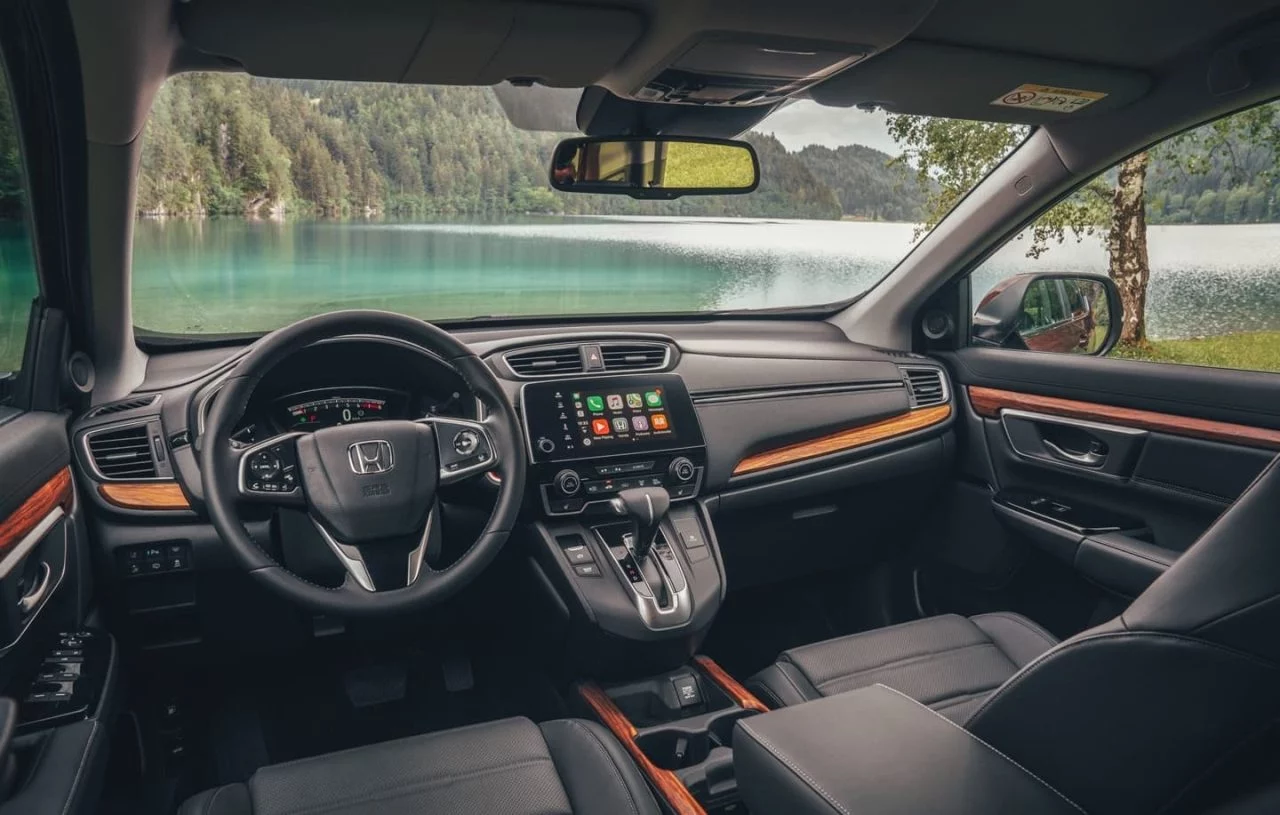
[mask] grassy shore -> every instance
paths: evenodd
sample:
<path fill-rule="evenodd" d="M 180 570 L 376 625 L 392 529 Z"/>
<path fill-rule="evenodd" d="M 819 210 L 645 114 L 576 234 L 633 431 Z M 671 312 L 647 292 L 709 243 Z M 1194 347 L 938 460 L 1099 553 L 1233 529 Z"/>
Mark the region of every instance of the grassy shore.
<path fill-rule="evenodd" d="M 1118 346 L 1110 356 L 1160 362 L 1168 362 L 1247 370 L 1280 371 L 1280 331 L 1247 332 L 1203 338 L 1176 340 L 1151 340 L 1141 346 Z"/>

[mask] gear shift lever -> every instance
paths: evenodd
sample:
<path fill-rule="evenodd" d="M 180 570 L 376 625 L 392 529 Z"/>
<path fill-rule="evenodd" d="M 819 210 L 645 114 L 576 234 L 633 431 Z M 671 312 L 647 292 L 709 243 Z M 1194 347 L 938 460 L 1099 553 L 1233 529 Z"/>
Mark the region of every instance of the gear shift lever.
<path fill-rule="evenodd" d="M 629 518 L 632 524 L 632 545 L 635 557 L 638 563 L 642 564 L 646 561 L 657 536 L 661 522 L 667 515 L 670 505 L 670 495 L 664 488 L 635 488 L 620 491 L 611 501 L 610 505 L 616 514 Z"/>

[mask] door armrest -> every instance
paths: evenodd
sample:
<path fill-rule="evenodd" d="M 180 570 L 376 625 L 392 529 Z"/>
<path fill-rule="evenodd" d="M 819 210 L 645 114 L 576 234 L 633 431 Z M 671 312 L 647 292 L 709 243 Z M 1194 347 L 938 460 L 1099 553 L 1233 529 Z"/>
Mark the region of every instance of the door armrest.
<path fill-rule="evenodd" d="M 1177 561 L 1179 553 L 1121 533 L 1105 533 L 1086 536 L 1077 547 L 1074 565 L 1077 571 L 1104 587 L 1128 597 L 1136 597 Z"/>
<path fill-rule="evenodd" d="M 1049 815 L 1079 815 L 1083 811 L 1058 791 L 958 725 L 900 693 L 881 684 L 789 707 L 739 721 L 734 742 L 735 773 L 743 798 L 752 812 L 791 812 L 878 815 L 923 811 L 934 815 L 986 815 L 993 812 L 1034 812 Z"/>

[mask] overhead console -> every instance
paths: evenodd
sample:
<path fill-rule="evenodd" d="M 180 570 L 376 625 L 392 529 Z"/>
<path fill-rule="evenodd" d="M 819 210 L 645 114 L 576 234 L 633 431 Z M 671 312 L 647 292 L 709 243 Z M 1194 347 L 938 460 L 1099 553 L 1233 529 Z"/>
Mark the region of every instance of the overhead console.
<path fill-rule="evenodd" d="M 648 102 L 730 106 L 772 105 L 821 81 L 870 55 L 872 48 L 847 44 L 795 39 L 760 38 L 737 35 L 720 34 L 707 36 L 699 40 L 633 95 L 635 99 Z"/>
<path fill-rule="evenodd" d="M 608 513 L 608 502 L 621 490 L 643 487 L 665 487 L 673 501 L 686 501 L 696 496 L 706 467 L 706 448 L 698 418 L 683 379 L 675 374 L 651 373 L 619 376 L 607 376 L 527 383 L 522 388 L 520 402 L 529 442 L 532 477 L 545 513 L 552 516 L 576 515 L 597 510 Z"/>

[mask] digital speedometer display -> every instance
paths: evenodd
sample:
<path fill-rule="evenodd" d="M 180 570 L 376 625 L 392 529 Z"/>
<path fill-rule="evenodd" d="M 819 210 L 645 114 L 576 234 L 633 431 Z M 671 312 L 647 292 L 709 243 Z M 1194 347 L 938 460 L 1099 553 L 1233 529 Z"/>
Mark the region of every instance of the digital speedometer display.
<path fill-rule="evenodd" d="M 279 404 L 281 423 L 286 430 L 312 430 L 340 425 L 384 419 L 400 419 L 406 417 L 407 395 L 397 391 L 371 388 L 358 388 L 347 390 L 326 390 L 296 394 L 283 400 Z"/>

